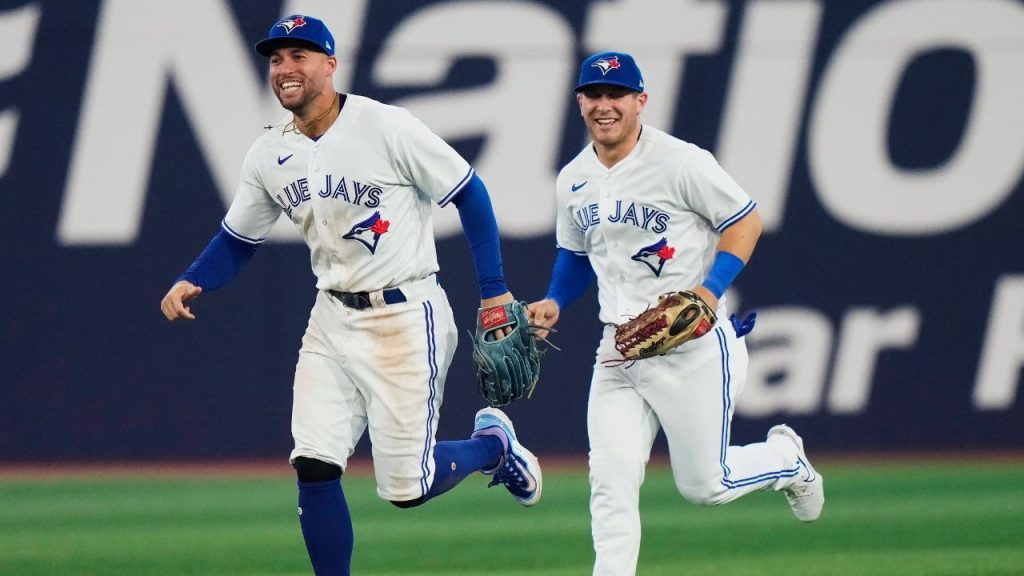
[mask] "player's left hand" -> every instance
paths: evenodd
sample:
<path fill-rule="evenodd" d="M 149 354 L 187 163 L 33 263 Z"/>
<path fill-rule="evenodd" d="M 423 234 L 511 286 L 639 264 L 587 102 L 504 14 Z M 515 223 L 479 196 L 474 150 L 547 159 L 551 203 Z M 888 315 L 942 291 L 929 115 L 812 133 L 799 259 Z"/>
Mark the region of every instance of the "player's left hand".
<path fill-rule="evenodd" d="M 481 299 L 480 308 L 482 310 L 503 305 L 514 301 L 514 298 L 510 291 L 503 294 L 489 298 Z M 504 338 L 513 332 L 513 328 L 507 326 L 494 331 L 495 338 L 498 339 Z"/>
<path fill-rule="evenodd" d="M 491 407 L 502 406 L 521 398 L 530 396 L 539 379 L 541 351 L 537 347 L 527 316 L 525 303 L 513 300 L 508 303 L 482 308 L 478 312 L 475 334 L 471 334 L 473 341 L 473 358 L 476 364 L 480 392 Z M 502 332 L 508 332 L 504 337 L 498 337 Z"/>
<path fill-rule="evenodd" d="M 621 359 L 609 360 L 609 366 L 664 355 L 676 347 L 703 336 L 713 328 L 717 320 L 716 314 L 701 297 L 691 291 L 665 293 L 660 296 L 656 305 L 647 309 L 638 316 L 616 327 L 615 336 L 615 348 L 622 355 Z"/>

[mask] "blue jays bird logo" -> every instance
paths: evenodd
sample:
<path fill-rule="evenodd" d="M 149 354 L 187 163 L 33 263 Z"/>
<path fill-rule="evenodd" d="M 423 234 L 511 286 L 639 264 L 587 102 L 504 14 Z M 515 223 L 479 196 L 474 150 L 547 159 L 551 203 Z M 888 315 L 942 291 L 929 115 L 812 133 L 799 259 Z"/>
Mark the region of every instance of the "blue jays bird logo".
<path fill-rule="evenodd" d="M 620 68 L 620 64 L 617 56 L 615 56 L 607 59 L 603 58 L 596 61 L 592 64 L 592 67 L 596 67 L 600 69 L 603 76 L 611 70 Z"/>
<path fill-rule="evenodd" d="M 666 237 L 662 237 L 658 242 L 642 248 L 630 258 L 633 260 L 641 263 L 645 265 L 659 278 L 666 261 L 674 257 L 675 248 L 668 245 Z"/>
<path fill-rule="evenodd" d="M 276 26 L 284 28 L 287 34 L 290 34 L 294 29 L 302 27 L 306 25 L 306 22 L 303 16 L 295 15 L 296 16 L 291 16 L 279 22 Z"/>
<path fill-rule="evenodd" d="M 370 217 L 354 225 L 350 231 L 343 236 L 344 239 L 356 240 L 361 243 L 374 255 L 380 237 L 389 231 L 390 221 L 381 219 L 379 211 L 375 211 Z"/>

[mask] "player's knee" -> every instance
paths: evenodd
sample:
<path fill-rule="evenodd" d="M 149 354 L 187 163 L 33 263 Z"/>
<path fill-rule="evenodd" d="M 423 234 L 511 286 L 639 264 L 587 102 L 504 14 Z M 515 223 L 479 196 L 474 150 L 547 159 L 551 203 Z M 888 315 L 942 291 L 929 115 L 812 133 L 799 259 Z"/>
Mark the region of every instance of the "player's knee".
<path fill-rule="evenodd" d="M 680 492 L 686 500 L 691 503 L 698 506 L 712 506 L 719 503 L 713 493 L 707 492 L 702 492 L 691 491 L 687 492 Z"/>
<path fill-rule="evenodd" d="M 297 457 L 293 463 L 299 482 L 321 482 L 339 479 L 342 474 L 340 467 L 336 465 L 312 458 L 302 457 Z"/>
<path fill-rule="evenodd" d="M 416 507 L 426 502 L 427 498 L 424 496 L 413 500 L 403 501 L 395 501 L 393 499 L 390 503 L 399 508 L 405 509 L 410 508 Z"/>
<path fill-rule="evenodd" d="M 686 486 L 677 484 L 677 488 L 681 495 L 690 503 L 700 506 L 712 506 L 720 504 L 724 502 L 722 497 L 724 489 L 720 482 L 715 482 L 697 486 Z"/>

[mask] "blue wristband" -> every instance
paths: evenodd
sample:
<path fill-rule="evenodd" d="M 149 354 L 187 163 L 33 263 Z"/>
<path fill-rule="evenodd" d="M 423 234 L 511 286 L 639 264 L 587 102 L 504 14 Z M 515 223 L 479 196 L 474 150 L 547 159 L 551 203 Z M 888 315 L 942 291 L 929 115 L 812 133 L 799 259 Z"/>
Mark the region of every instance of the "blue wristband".
<path fill-rule="evenodd" d="M 717 298 L 721 298 L 722 296 L 741 271 L 745 264 L 742 259 L 729 252 L 719 250 L 711 270 L 702 285 L 714 294 Z"/>

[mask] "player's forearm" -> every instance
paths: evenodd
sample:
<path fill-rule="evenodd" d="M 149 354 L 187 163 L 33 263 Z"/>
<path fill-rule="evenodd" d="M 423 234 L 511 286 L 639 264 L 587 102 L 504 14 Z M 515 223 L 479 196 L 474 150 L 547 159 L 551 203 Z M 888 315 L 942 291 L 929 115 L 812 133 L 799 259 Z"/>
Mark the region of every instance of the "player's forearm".
<path fill-rule="evenodd" d="M 475 174 L 471 180 L 453 201 L 459 212 L 461 222 L 472 253 L 482 300 L 509 292 L 504 279 L 499 234 L 492 206 L 484 184 Z"/>
<path fill-rule="evenodd" d="M 582 295 L 590 285 L 596 279 L 596 275 L 587 256 L 576 254 L 563 248 L 559 248 L 546 297 L 558 304 L 559 308 L 563 309 Z"/>
<path fill-rule="evenodd" d="M 196 286 L 202 287 L 204 291 L 214 290 L 225 285 L 237 276 L 241 269 L 254 254 L 258 246 L 257 244 L 249 244 L 235 238 L 222 229 L 214 237 L 185 273 L 176 280 L 186 280 Z"/>
<path fill-rule="evenodd" d="M 701 286 L 711 292 L 716 298 L 720 298 L 739 274 L 750 258 L 758 240 L 762 229 L 759 213 L 755 209 L 744 217 L 733 224 L 723 232 L 719 242 L 716 257 L 712 267 Z"/>
<path fill-rule="evenodd" d="M 718 244 L 718 251 L 726 251 L 738 257 L 745 263 L 749 261 L 762 231 L 762 225 L 759 210 L 755 209 L 723 231 Z"/>

